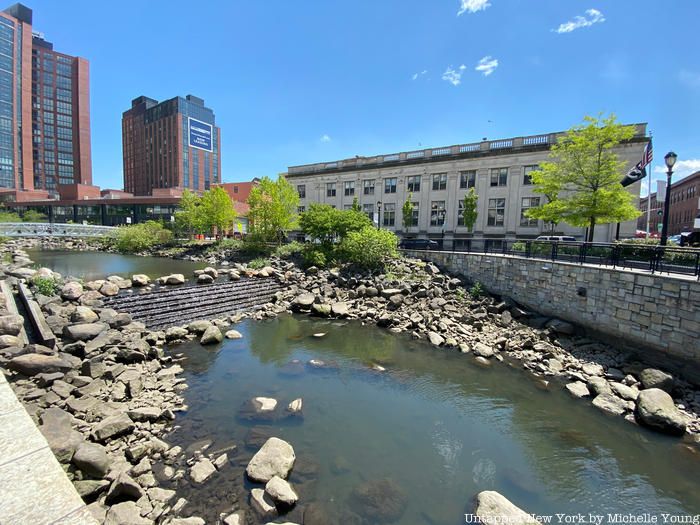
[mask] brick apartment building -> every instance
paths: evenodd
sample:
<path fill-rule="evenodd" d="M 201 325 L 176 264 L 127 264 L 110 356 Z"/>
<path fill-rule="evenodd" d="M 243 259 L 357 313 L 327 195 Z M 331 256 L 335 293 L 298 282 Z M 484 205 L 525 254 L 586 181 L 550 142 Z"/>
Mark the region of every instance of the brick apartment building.
<path fill-rule="evenodd" d="M 142 96 L 133 100 L 131 108 L 123 113 L 122 124 L 124 190 L 138 196 L 169 193 L 174 190 L 190 190 L 202 193 L 221 181 L 220 130 L 216 125 L 213 111 L 205 106 L 203 100 L 192 95 L 177 97 L 161 102 Z"/>
<path fill-rule="evenodd" d="M 45 40 L 42 34 L 32 30 L 33 11 L 22 4 L 15 4 L 0 13 L 0 199 L 7 201 L 23 201 L 57 196 L 60 184 L 92 184 L 89 97 L 89 66 L 87 60 L 55 51 L 52 43 Z"/>
<path fill-rule="evenodd" d="M 672 184 L 670 189 L 671 195 L 671 205 L 668 234 L 677 235 L 683 232 L 692 232 L 694 228 L 694 220 L 700 213 L 700 170 Z M 660 235 L 663 216 L 664 201 L 658 202 L 656 193 L 651 193 L 651 200 L 650 233 Z M 640 201 L 640 209 L 643 213 L 638 219 L 638 229 L 646 231 L 648 199 L 643 197 Z"/>

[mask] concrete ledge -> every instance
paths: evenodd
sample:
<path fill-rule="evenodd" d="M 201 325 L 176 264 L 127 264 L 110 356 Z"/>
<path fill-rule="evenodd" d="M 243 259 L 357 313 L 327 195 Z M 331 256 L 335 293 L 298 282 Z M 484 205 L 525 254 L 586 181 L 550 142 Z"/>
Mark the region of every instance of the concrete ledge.
<path fill-rule="evenodd" d="M 4 525 L 24 525 L 75 524 L 98 525 L 92 516 L 50 449 L 45 439 L 13 392 L 4 375 L 0 372 L 0 522 Z"/>

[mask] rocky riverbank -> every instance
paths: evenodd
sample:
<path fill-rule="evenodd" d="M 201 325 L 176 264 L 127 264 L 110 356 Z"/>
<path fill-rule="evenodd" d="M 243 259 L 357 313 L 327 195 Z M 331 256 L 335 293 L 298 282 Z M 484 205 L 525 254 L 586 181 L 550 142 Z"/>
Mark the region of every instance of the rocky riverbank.
<path fill-rule="evenodd" d="M 0 364 L 9 371 L 13 387 L 50 442 L 58 458 L 95 515 L 105 523 L 204 523 L 187 510 L 187 501 L 179 495 L 178 486 L 201 487 L 221 470 L 235 468 L 225 450 L 209 451 L 205 446 L 188 450 L 166 444 L 177 411 L 185 409 L 181 395 L 186 386 L 180 378 L 176 342 L 197 338 L 203 345 L 241 336 L 227 328 L 240 317 L 195 322 L 158 333 L 101 304 L 104 297 L 153 287 L 148 277 L 136 275 L 129 280 L 114 276 L 90 283 L 62 282 L 59 295 L 35 295 L 53 332 L 59 337 L 55 348 L 16 345 L 17 322 L 0 323 Z M 258 320 L 288 312 L 331 318 L 353 319 L 426 340 L 440 350 L 459 352 L 482 366 L 502 366 L 499 361 L 521 366 L 537 377 L 539 388 L 563 388 L 577 398 L 586 399 L 607 414 L 669 434 L 682 435 L 690 450 L 697 452 L 700 441 L 700 393 L 689 384 L 661 370 L 645 366 L 604 343 L 588 338 L 570 323 L 540 316 L 509 301 L 489 296 L 461 279 L 445 274 L 431 264 L 405 259 L 392 262 L 383 273 L 338 270 L 300 269 L 291 262 L 271 259 L 270 266 L 257 271 L 228 260 L 223 271 L 205 269 L 190 278 L 204 286 L 218 279 L 234 279 L 243 275 L 279 280 L 285 286 L 267 306 L 244 315 Z M 288 501 L 295 490 L 277 473 L 250 491 L 251 507 L 265 519 L 295 504 Z M 36 242 L 10 241 L 2 245 L 5 278 L 12 284 L 38 275 L 53 277 L 50 269 L 33 270 L 22 248 Z M 225 524 L 246 523 L 246 516 L 240 510 L 221 517 Z M 158 279 L 158 284 L 178 286 L 187 279 L 179 274 Z M 324 519 L 296 512 L 292 515 L 302 523 L 324 523 Z M 373 501 L 387 487 L 374 487 L 363 499 Z M 74 249 L 89 249 L 89 245 L 77 244 Z M 188 522 L 175 517 L 186 514 Z"/>

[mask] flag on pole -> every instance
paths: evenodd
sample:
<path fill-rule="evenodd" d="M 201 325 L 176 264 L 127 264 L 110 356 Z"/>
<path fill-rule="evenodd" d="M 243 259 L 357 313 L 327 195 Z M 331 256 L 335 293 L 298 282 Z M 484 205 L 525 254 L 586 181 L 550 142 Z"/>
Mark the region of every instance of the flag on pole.
<path fill-rule="evenodd" d="M 642 158 L 637 164 L 636 167 L 637 169 L 642 170 L 646 166 L 650 164 L 653 159 L 653 151 L 651 139 L 645 146 Z"/>
<path fill-rule="evenodd" d="M 646 177 L 647 173 L 645 167 L 650 164 L 653 158 L 653 153 L 651 139 L 645 146 L 641 160 L 635 165 L 622 180 L 620 184 L 624 187 L 628 186 Z"/>

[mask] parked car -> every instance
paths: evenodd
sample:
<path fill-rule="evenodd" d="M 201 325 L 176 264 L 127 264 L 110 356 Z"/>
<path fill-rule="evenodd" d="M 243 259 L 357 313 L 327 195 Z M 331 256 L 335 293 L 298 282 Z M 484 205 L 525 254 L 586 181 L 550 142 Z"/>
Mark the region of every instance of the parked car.
<path fill-rule="evenodd" d="M 543 235 L 538 237 L 534 240 L 539 241 L 562 242 L 575 242 L 578 240 L 572 236 L 551 236 Z"/>
<path fill-rule="evenodd" d="M 436 241 L 431 240 L 427 239 L 404 239 L 400 242 L 399 247 L 403 249 L 431 250 L 438 249 L 439 245 Z"/>

